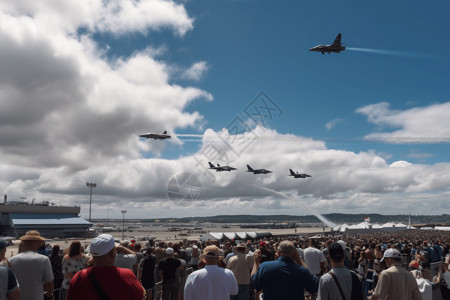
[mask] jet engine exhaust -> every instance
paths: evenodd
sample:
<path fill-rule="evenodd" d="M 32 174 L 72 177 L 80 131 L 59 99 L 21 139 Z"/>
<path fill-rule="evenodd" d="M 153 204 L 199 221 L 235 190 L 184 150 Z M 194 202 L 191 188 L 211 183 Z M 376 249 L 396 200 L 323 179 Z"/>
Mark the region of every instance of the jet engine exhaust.
<path fill-rule="evenodd" d="M 298 197 L 294 197 L 274 190 L 259 186 L 256 187 L 266 190 L 283 197 L 287 199 L 296 201 L 300 203 L 305 209 L 309 211 L 321 221 L 328 226 L 328 227 L 333 228 L 337 226 L 336 224 L 326 218 L 322 215 L 318 213 L 314 210 L 302 203 L 300 198 Z"/>
<path fill-rule="evenodd" d="M 347 47 L 346 49 L 350 51 L 352 51 L 370 53 L 383 55 L 392 56 L 411 58 L 421 59 L 432 60 L 449 60 L 442 57 L 433 56 L 425 54 L 402 51 L 389 50 L 379 49 L 364 48 L 354 47 Z"/>

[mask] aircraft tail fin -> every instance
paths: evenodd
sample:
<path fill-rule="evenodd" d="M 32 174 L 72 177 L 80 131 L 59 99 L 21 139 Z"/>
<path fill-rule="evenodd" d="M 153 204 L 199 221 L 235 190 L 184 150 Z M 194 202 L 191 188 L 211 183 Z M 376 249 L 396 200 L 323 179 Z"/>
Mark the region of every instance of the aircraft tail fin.
<path fill-rule="evenodd" d="M 208 163 L 210 167 L 211 168 L 215 168 L 215 166 L 210 162 L 208 162 Z"/>
<path fill-rule="evenodd" d="M 291 169 L 289 169 L 291 175 L 295 175 L 294 171 Z"/>
<path fill-rule="evenodd" d="M 341 33 L 339 33 L 336 38 L 334 42 L 333 41 L 333 46 L 341 46 Z"/>
<path fill-rule="evenodd" d="M 164 131 L 163 134 L 167 134 L 167 131 Z"/>
<path fill-rule="evenodd" d="M 248 172 L 253 172 L 254 171 L 247 163 Z"/>

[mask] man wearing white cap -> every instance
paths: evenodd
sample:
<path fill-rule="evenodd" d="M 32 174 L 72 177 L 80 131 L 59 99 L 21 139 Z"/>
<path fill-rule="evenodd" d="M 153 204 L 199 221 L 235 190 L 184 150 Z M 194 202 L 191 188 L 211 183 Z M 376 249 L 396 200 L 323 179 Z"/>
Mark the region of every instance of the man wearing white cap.
<path fill-rule="evenodd" d="M 397 249 L 391 248 L 385 251 L 381 262 L 385 262 L 387 269 L 381 272 L 378 283 L 370 300 L 376 300 L 380 299 L 383 300 L 387 299 L 404 300 L 422 300 L 421 295 L 416 281 L 411 273 L 401 267 L 401 254 Z"/>
<path fill-rule="evenodd" d="M 181 265 L 181 261 L 173 256 L 174 250 L 170 247 L 165 250 L 166 258 L 162 259 L 159 263 L 159 274 L 162 279 L 162 300 L 176 300 L 178 297 L 179 283 L 179 279 L 176 275 L 178 269 L 182 270 L 183 266 Z"/>
<path fill-rule="evenodd" d="M 219 248 L 216 246 L 207 246 L 203 252 L 202 259 L 206 263 L 205 268 L 195 271 L 188 276 L 184 289 L 184 300 L 229 300 L 231 295 L 236 295 L 238 292 L 238 284 L 232 271 L 228 269 L 219 268 L 217 264 L 219 259 Z"/>
<path fill-rule="evenodd" d="M 99 300 L 103 299 L 118 300 L 140 300 L 144 298 L 144 290 L 131 270 L 119 268 L 114 266 L 116 251 L 114 239 L 110 234 L 102 234 L 92 240 L 89 248 L 94 261 L 94 267 L 89 268 L 78 272 L 71 280 L 67 296 L 67 300 L 77 300 L 82 299 Z"/>

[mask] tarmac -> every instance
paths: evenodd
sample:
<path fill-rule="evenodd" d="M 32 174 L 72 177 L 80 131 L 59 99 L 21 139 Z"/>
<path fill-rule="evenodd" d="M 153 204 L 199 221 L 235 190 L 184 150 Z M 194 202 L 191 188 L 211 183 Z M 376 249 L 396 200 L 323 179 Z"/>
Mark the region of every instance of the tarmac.
<path fill-rule="evenodd" d="M 122 232 L 115 231 L 113 232 L 100 232 L 97 234 L 106 233 L 110 234 L 118 240 L 130 240 L 134 239 L 138 242 L 141 242 L 144 247 L 149 238 L 153 238 L 154 241 L 175 242 L 179 242 L 185 240 L 195 241 L 200 240 L 201 236 L 209 232 L 270 232 L 274 236 L 302 234 L 312 235 L 326 233 L 330 231 L 330 228 L 315 227 L 301 227 L 285 229 L 275 229 L 269 228 L 265 229 L 249 228 L 242 228 L 239 226 L 231 226 L 226 228 L 220 227 L 202 227 L 202 230 L 181 229 L 180 231 L 170 231 L 171 227 L 154 226 L 150 227 L 143 227 L 138 229 Z M 50 239 L 45 242 L 52 246 L 58 244 L 60 248 L 67 251 L 73 241 L 79 240 L 85 248 L 89 245 L 92 238 L 68 238 L 66 239 Z M 15 240 L 13 245 L 8 247 L 6 253 L 6 257 L 10 258 L 18 253 L 18 245 L 21 241 Z"/>

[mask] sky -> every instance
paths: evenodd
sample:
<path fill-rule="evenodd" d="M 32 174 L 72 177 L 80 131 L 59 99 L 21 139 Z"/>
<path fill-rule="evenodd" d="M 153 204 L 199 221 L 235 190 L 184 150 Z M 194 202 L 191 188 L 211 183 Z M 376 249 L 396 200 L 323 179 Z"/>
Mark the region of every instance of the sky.
<path fill-rule="evenodd" d="M 450 75 L 450 34 L 447 23 L 448 1 L 438 0 L 432 5 L 417 0 L 379 1 L 330 1 L 196 0 L 175 1 L 161 0 L 134 0 L 44 1 L 18 0 L 0 2 L 0 189 L 9 201 L 48 201 L 60 205 L 80 205 L 82 217 L 88 218 L 90 200 L 87 182 L 97 183 L 92 192 L 92 218 L 119 218 L 125 208 L 127 218 L 157 218 L 230 214 L 279 214 L 302 215 L 333 213 L 436 214 L 450 213 Z M 319 44 L 331 44 L 338 33 L 342 33 L 343 52 L 324 55 L 307 50 Z M 172 136 L 166 140 L 140 139 L 139 134 L 165 131 Z M 236 171 L 218 172 L 207 168 L 208 162 L 235 167 Z M 247 163 L 256 169 L 265 168 L 274 173 L 257 175 L 247 172 Z M 296 172 L 311 174 L 310 178 L 298 179 L 288 176 L 290 167 Z"/>

